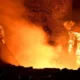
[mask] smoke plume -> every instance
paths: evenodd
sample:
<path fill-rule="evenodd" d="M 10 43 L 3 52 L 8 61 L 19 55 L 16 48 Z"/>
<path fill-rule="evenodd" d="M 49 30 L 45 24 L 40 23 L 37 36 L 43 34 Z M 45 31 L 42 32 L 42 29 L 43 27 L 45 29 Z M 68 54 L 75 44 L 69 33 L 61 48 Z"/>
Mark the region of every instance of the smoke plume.
<path fill-rule="evenodd" d="M 3 50 L 1 54 L 1 59 L 6 62 L 11 64 L 24 66 L 25 67 L 33 66 L 35 68 L 54 67 L 59 68 L 57 67 L 62 68 L 66 67 L 63 65 L 65 64 L 61 64 L 60 65 L 59 60 L 60 62 L 59 55 L 63 55 L 61 54 L 64 53 L 63 49 L 61 45 L 59 45 L 56 47 L 52 46 L 48 44 L 48 38 L 46 33 L 42 28 L 42 26 L 37 24 L 37 25 L 33 23 L 29 22 L 28 17 L 27 19 L 27 14 L 29 14 L 28 8 L 26 12 L 25 9 L 25 8 L 23 4 L 20 0 L 0 0 L 0 22 L 2 26 L 4 29 L 5 35 L 6 47 L 3 46 Z M 60 41 L 59 41 L 61 38 L 56 41 L 60 43 Z M 26 20 L 24 16 L 24 15 L 26 14 Z M 65 56 L 60 57 L 62 58 Z"/>

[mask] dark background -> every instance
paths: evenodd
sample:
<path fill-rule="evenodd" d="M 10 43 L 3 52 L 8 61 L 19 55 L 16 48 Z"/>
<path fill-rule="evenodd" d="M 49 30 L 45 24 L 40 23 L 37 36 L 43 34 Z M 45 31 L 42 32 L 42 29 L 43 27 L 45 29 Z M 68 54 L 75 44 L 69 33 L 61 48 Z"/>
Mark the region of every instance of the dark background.
<path fill-rule="evenodd" d="M 73 9 L 80 9 L 80 0 L 73 0 Z"/>

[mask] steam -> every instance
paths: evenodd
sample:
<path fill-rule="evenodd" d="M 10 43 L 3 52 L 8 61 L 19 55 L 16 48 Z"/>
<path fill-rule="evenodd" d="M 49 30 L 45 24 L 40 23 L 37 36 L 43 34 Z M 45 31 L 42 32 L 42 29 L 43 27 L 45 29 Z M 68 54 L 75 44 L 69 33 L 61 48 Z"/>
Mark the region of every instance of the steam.
<path fill-rule="evenodd" d="M 56 47 L 52 46 L 47 43 L 48 39 L 46 32 L 43 31 L 45 30 L 43 30 L 41 25 L 37 25 L 28 21 L 28 19 L 25 19 L 23 16 L 25 11 L 27 16 L 27 14 L 29 14 L 28 8 L 26 12 L 25 9 L 23 5 L 20 1 L 21 0 L 0 0 L 0 21 L 2 26 L 3 26 L 5 34 L 6 47 L 3 47 L 3 51 L 1 55 L 2 60 L 8 63 L 16 65 L 19 65 L 26 67 L 33 66 L 35 68 L 54 67 L 59 68 L 57 67 L 62 68 L 66 67 L 65 66 L 58 63 L 59 61 L 59 54 L 60 56 L 63 52 L 64 53 L 63 49 L 61 45 L 59 45 Z M 16 62 L 17 59 L 18 64 Z M 7 46 L 8 50 L 6 48 Z M 60 39 L 57 41 L 58 42 Z M 13 56 L 10 55 L 12 54 Z"/>

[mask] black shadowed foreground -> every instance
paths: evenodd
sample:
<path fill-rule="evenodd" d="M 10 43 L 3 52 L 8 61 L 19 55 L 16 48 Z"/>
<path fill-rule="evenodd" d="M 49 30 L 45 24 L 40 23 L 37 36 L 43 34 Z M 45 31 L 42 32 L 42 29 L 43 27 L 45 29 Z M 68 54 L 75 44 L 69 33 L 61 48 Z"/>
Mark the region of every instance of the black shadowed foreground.
<path fill-rule="evenodd" d="M 38 69 L 34 69 L 31 67 L 23 68 L 25 67 L 17 66 L 19 67 L 12 65 L 1 62 L 0 66 L 1 64 L 0 71 L 0 80 L 67 80 L 71 79 L 72 80 L 72 79 L 79 80 L 80 76 L 79 73 L 80 75 L 80 68 L 77 70 L 70 70 L 66 69 L 66 68 L 61 70 L 57 68 L 50 68 Z"/>

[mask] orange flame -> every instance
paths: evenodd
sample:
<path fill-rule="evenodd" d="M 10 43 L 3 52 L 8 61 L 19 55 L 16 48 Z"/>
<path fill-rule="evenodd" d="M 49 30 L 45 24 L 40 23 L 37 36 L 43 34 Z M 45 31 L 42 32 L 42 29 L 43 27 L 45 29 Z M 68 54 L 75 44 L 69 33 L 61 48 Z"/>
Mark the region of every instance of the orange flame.
<path fill-rule="evenodd" d="M 68 62 L 67 64 L 70 64 L 69 60 L 65 57 L 67 60 L 64 60 L 64 56 L 66 56 L 67 51 L 65 54 L 64 49 L 60 44 L 56 47 L 52 46 L 47 43 L 48 38 L 46 33 L 43 30 L 40 25 L 35 25 L 31 23 L 26 20 L 21 16 L 23 13 L 25 9 L 24 8 L 20 2 L 19 3 L 19 4 L 14 0 L 13 1 L 12 3 L 10 0 L 3 0 L 1 1 L 0 2 L 0 9 L 2 12 L 0 14 L 1 14 L 1 18 L 0 20 L 3 25 L 4 30 L 5 34 L 5 39 L 6 47 L 3 46 L 3 51 L 1 55 L 2 60 L 3 60 L 8 63 L 13 64 L 17 66 L 18 65 L 25 66 L 23 67 L 33 66 L 35 68 L 43 68 L 47 67 L 49 68 L 53 67 L 58 68 L 66 68 L 65 64 L 59 62 L 62 60 L 64 62 Z M 61 37 L 60 40 L 58 37 L 58 41 L 60 41 Z M 17 61 L 19 64 L 16 63 L 16 59 Z M 61 58 L 58 57 L 61 55 Z M 71 68 L 69 67 L 67 67 L 67 68 Z M 7 50 L 6 48 L 7 46 Z M 28 12 L 27 13 L 28 15 Z"/>

